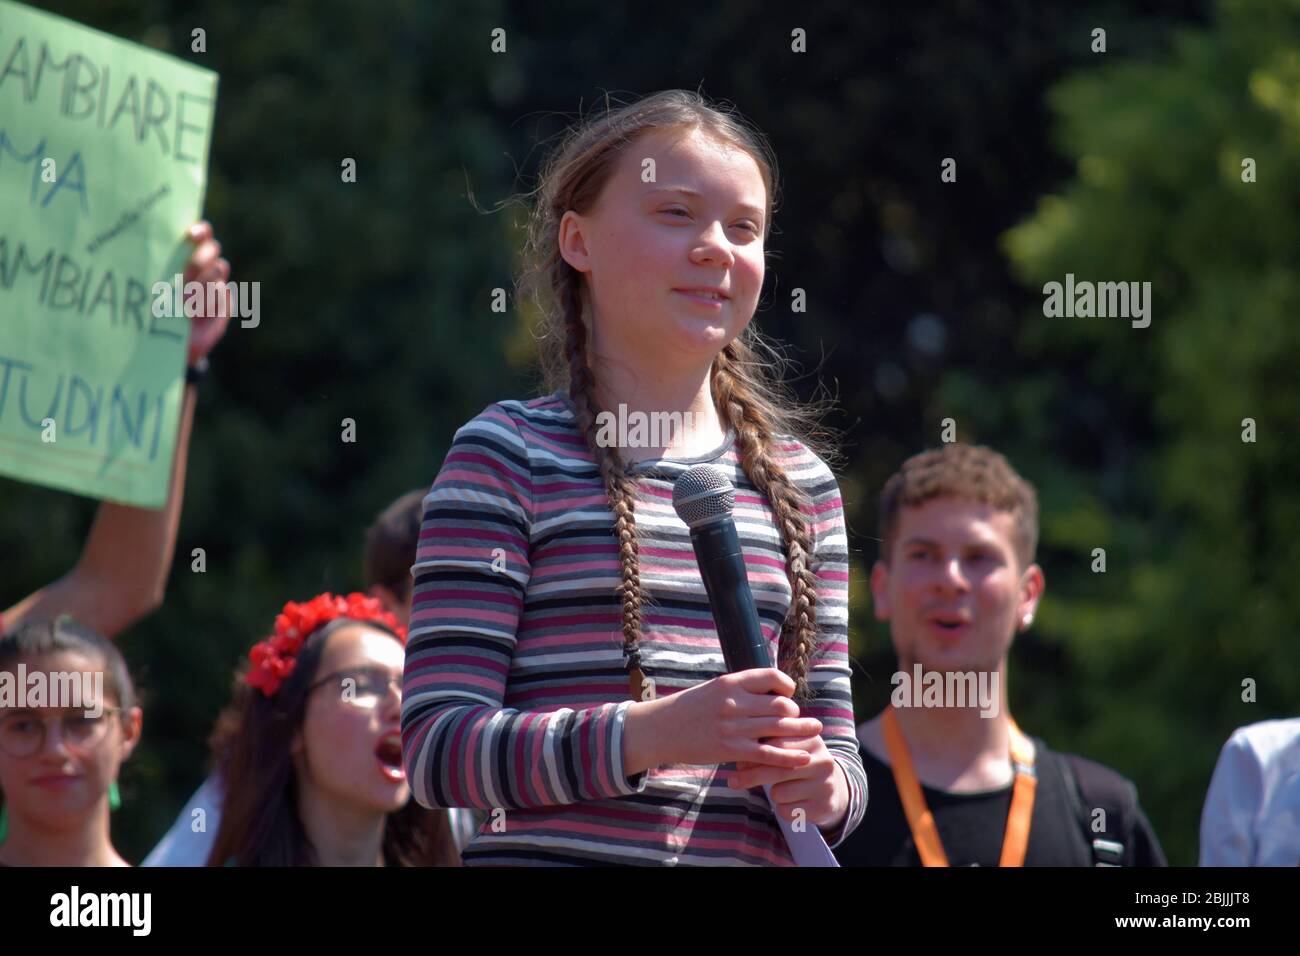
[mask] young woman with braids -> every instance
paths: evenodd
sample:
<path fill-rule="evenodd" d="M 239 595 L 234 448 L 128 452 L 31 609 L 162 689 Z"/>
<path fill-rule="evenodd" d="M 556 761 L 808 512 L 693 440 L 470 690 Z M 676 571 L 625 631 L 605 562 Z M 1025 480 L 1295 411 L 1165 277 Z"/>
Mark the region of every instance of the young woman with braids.
<path fill-rule="evenodd" d="M 750 324 L 762 289 L 776 165 L 763 135 L 694 94 L 668 90 L 596 117 L 569 133 L 543 170 L 520 291 L 535 298 L 543 317 L 542 362 L 550 393 L 541 399 L 496 402 L 459 430 L 425 503 L 406 656 L 402 716 L 404 762 L 416 801 L 428 807 L 472 806 L 488 811 L 488 819 L 463 853 L 465 864 L 789 865 L 792 861 L 761 785 L 771 783 L 780 814 L 817 824 L 833 846 L 859 824 L 866 800 L 865 777 L 855 741 L 846 640 L 847 554 L 839 492 L 829 468 L 804 443 L 813 410 L 788 402 L 766 372 L 775 359 Z M 737 489 L 735 514 L 759 616 L 780 667 L 726 674 L 712 616 L 685 527 L 670 505 L 673 482 L 685 469 L 702 461 L 723 469 Z M 695 427 L 656 448 L 605 443 L 598 417 L 621 406 L 628 416 L 689 412 Z"/>

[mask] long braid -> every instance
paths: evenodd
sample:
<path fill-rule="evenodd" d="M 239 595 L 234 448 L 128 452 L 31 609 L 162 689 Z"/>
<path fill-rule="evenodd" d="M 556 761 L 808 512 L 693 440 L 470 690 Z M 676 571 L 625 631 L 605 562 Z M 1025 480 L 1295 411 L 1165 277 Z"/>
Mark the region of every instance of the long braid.
<path fill-rule="evenodd" d="M 800 507 L 804 498 L 769 452 L 775 436 L 770 422 L 758 402 L 753 400 L 738 370 L 740 363 L 737 346 L 733 341 L 715 359 L 711 377 L 713 397 L 717 407 L 735 430 L 740 446 L 742 467 L 752 483 L 766 496 L 773 510 L 785 547 L 788 574 L 792 590 L 791 607 L 783 624 L 779 646 L 780 666 L 796 681 L 796 698 L 809 699 L 808 671 L 817 640 L 816 613 L 817 598 L 815 573 L 809 565 L 814 547 L 808 520 Z"/>
<path fill-rule="evenodd" d="M 641 668 L 639 644 L 642 620 L 642 593 L 639 574 L 639 549 L 636 531 L 635 504 L 635 484 L 625 472 L 621 458 L 616 448 L 601 445 L 597 442 L 596 415 L 593 392 L 594 378 L 587 360 L 587 332 L 583 321 L 579 272 L 565 268 L 558 280 L 557 296 L 563 305 L 566 337 L 565 354 L 570 373 L 569 392 L 577 414 L 577 424 L 598 464 L 608 500 L 615 517 L 615 532 L 619 547 L 620 560 L 623 646 L 627 668 L 639 688 L 644 675 Z M 634 696 L 640 699 L 639 689 Z"/>
<path fill-rule="evenodd" d="M 632 144 L 649 131 L 700 131 L 751 156 L 758 166 L 767 193 L 764 238 L 770 228 L 778 187 L 777 159 L 766 136 L 730 109 L 718 109 L 696 92 L 669 89 L 614 110 L 606 104 L 605 114 L 573 126 L 544 165 L 529 218 L 523 268 L 517 287 L 520 299 L 534 301 L 544 385 L 551 392 L 567 387 L 584 437 L 596 459 L 614 517 L 620 556 L 624 647 L 632 677 L 638 672 L 643 595 L 640 584 L 635 512 L 636 486 L 626 474 L 619 451 L 597 445 L 595 381 L 586 356 L 588 331 L 583 322 L 582 277 L 561 253 L 560 227 L 567 212 L 589 215 Z M 814 560 L 811 528 L 800 507 L 803 496 L 768 452 L 777 435 L 794 435 L 831 463 L 836 457 L 829 435 L 819 423 L 826 408 L 820 403 L 794 401 L 778 383 L 784 360 L 752 325 L 715 360 L 712 389 L 719 416 L 735 427 L 741 447 L 741 462 L 751 482 L 767 496 L 782 536 L 793 596 L 790 612 L 783 623 L 778 662 L 804 692 L 816 637 L 816 577 L 808 562 Z"/>

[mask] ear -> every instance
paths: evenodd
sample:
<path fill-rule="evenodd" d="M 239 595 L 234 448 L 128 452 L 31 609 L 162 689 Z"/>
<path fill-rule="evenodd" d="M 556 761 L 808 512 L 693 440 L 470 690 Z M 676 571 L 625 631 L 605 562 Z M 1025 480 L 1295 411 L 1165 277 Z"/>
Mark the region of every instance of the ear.
<path fill-rule="evenodd" d="M 572 210 L 567 210 L 561 219 L 558 229 L 558 242 L 560 254 L 576 271 L 585 273 L 591 270 L 590 256 L 584 231 L 588 226 L 586 219 Z"/>
<path fill-rule="evenodd" d="M 121 755 L 122 761 L 128 760 L 141 739 L 142 729 L 142 709 L 138 706 L 130 709 L 122 718 L 123 745 Z"/>
<path fill-rule="evenodd" d="M 1016 611 L 1016 628 L 1019 633 L 1029 629 L 1037 612 L 1038 605 L 1045 591 L 1045 577 L 1040 565 L 1032 564 L 1021 574 L 1020 585 L 1020 597 Z"/>
<path fill-rule="evenodd" d="M 873 600 L 873 611 L 876 619 L 884 621 L 889 619 L 891 611 L 888 588 L 889 584 L 889 567 L 883 560 L 877 560 L 873 566 L 870 581 Z"/>

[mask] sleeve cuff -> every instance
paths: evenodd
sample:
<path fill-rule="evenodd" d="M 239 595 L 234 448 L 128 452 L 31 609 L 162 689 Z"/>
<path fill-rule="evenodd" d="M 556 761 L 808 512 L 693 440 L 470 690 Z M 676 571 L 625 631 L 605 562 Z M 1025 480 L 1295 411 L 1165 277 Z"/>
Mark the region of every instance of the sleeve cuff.
<path fill-rule="evenodd" d="M 867 795 L 866 790 L 865 773 L 860 780 L 845 764 L 846 758 L 837 752 L 833 754 L 846 780 L 849 791 L 849 803 L 843 818 L 838 827 L 822 831 L 822 835 L 828 847 L 833 849 L 843 842 L 859 825 L 865 812 Z"/>
<path fill-rule="evenodd" d="M 605 783 L 608 787 L 610 796 L 619 797 L 638 794 L 644 791 L 648 778 L 648 770 L 641 771 L 629 777 L 623 772 L 623 744 L 626 712 L 633 702 L 629 699 L 616 704 L 610 723 L 610 744 L 608 752 L 610 756 L 608 763 Z"/>

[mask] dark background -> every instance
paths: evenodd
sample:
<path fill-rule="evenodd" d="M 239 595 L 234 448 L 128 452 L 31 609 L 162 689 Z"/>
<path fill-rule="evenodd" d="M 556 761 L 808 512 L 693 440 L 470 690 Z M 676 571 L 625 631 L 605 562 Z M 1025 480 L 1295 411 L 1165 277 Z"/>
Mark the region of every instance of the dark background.
<path fill-rule="evenodd" d="M 158 2 L 75 1 L 35 5 L 220 72 L 207 211 L 238 280 L 262 282 L 262 325 L 228 332 L 200 400 L 180 540 L 164 608 L 120 638 L 146 699 L 144 743 L 125 769 L 114 840 L 129 860 L 142 859 L 206 772 L 205 740 L 237 663 L 286 600 L 360 586 L 362 530 L 401 491 L 431 483 L 456 427 L 492 401 L 535 391 L 526 315 L 490 311 L 493 288 L 511 289 L 523 213 L 496 205 L 529 188 L 550 143 L 577 116 L 663 88 L 686 87 L 733 104 L 773 140 L 783 175 L 767 287 L 755 320 L 803 366 L 794 389 L 811 398 L 822 384 L 839 402 L 827 423 L 843 431 L 842 484 L 854 557 L 851 623 L 859 720 L 887 703 L 894 663 L 886 628 L 872 617 L 868 586 L 880 486 L 908 454 L 939 444 L 942 419 L 954 418 L 959 439 L 999 448 L 1039 490 L 1047 595 L 1035 627 L 1013 649 L 1008 689 L 1019 724 L 1055 745 L 1108 763 L 1133 779 L 1172 863 L 1195 863 L 1199 811 L 1219 747 L 1235 726 L 1300 712 L 1294 634 L 1300 552 L 1297 222 L 1300 145 L 1300 4 L 1292 0 L 1048 3 L 715 5 L 534 3 Z M 14 601 L 72 566 L 95 502 L 0 479 L 0 605 Z M 1153 282 L 1153 320 L 1044 318 L 1042 284 L 1069 272 L 1081 279 Z M 789 289 L 807 290 L 808 312 L 791 314 Z M 1258 161 L 1258 182 L 1240 182 L 1243 156 Z M 807 30 L 808 54 L 790 52 L 793 28 Z M 340 182 L 342 158 L 357 159 L 357 183 Z M 940 182 L 942 158 L 957 159 L 957 183 Z M 507 53 L 489 52 L 493 28 L 507 30 Z M 342 418 L 357 420 L 357 442 L 340 442 Z M 206 29 L 207 53 L 190 52 L 193 28 Z M 207 572 L 190 572 L 193 547 L 206 549 Z M 1106 549 L 1107 573 L 1090 571 L 1096 547 Z M 1243 679 L 1257 681 L 1257 703 L 1242 702 Z M 1095 27 L 1106 29 L 1106 53 L 1091 51 Z M 1257 422 L 1257 442 L 1241 441 L 1245 417 Z"/>

